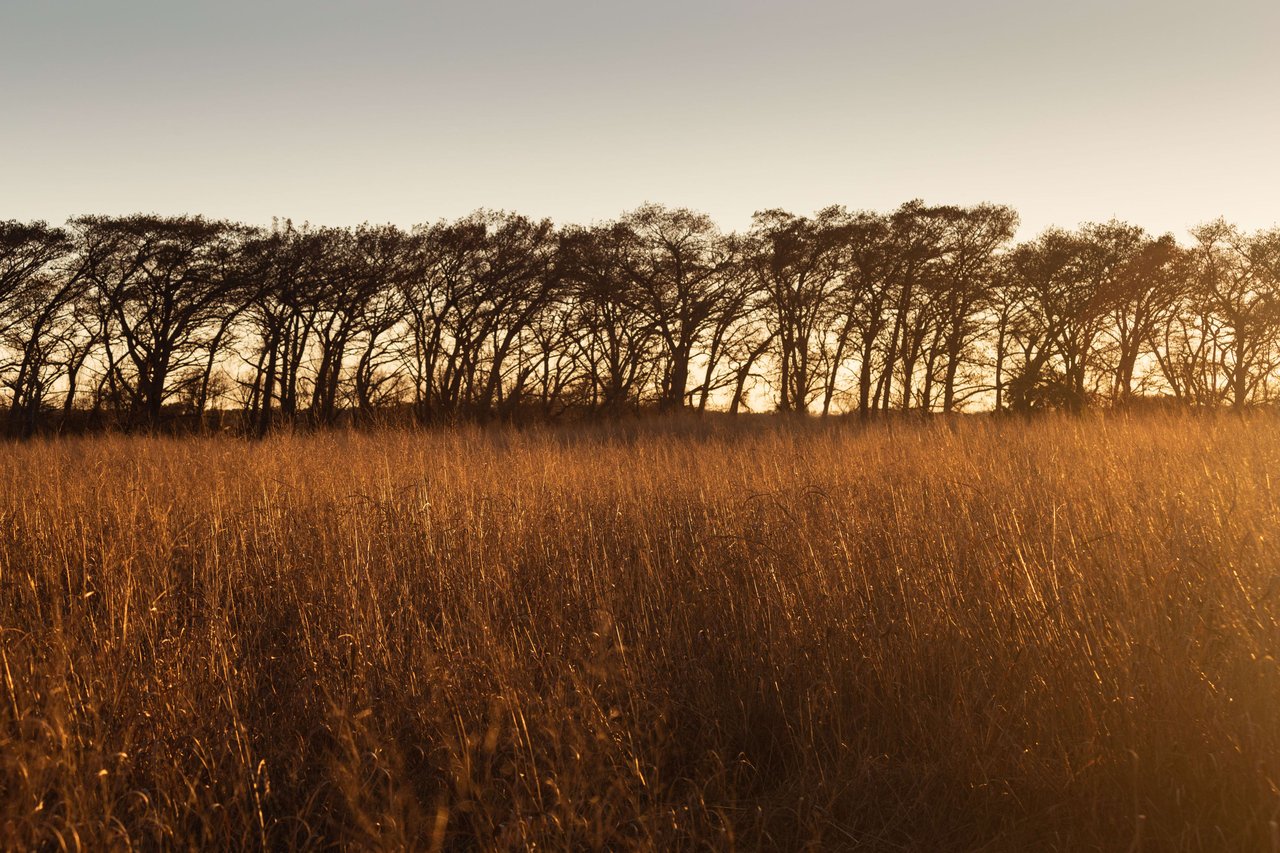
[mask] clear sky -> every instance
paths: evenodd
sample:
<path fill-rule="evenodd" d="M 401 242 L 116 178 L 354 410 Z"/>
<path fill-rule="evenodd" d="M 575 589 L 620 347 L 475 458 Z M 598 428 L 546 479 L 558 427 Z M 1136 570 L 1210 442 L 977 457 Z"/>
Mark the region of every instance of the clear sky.
<path fill-rule="evenodd" d="M 773 0 L 417 0 L 0 0 L 0 218 L 61 220 L 77 212 L 196 212 L 265 224 L 274 215 L 327 224 L 387 221 L 408 225 L 490 206 L 577 222 L 607 219 L 646 200 L 701 208 L 729 228 L 744 227 L 755 209 L 778 206 L 804 213 L 831 203 L 886 209 L 915 196 L 936 203 L 1005 202 L 1022 212 L 1025 235 L 1046 226 L 1117 217 L 1174 232 L 1221 214 L 1252 229 L 1280 221 L 1280 0 Z"/>

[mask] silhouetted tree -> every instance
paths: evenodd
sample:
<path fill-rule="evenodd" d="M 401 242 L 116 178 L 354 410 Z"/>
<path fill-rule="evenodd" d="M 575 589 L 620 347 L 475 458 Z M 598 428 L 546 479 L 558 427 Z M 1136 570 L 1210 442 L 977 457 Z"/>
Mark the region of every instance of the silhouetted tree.
<path fill-rule="evenodd" d="M 1272 401 L 1280 366 L 1280 230 L 1247 234 L 1220 220 L 1194 229 L 1189 246 L 1117 221 L 1054 230 L 1010 248 L 1018 216 L 1003 205 L 931 206 L 916 200 L 885 214 L 830 206 L 807 217 L 776 209 L 759 212 L 745 235 L 724 234 L 703 213 L 648 204 L 606 224 L 556 229 L 550 222 L 490 210 L 405 231 L 397 227 L 315 228 L 278 221 L 268 230 L 186 216 L 81 216 L 62 230 L 43 223 L 0 222 L 0 397 L 8 429 L 26 434 L 88 402 L 90 422 L 156 427 L 170 413 L 197 425 L 237 387 L 242 426 L 261 435 L 278 419 L 323 424 L 409 405 L 419 419 L 553 416 L 574 409 L 613 413 L 645 407 L 743 410 L 769 400 L 782 412 L 957 411 L 981 397 L 998 409 L 1080 408 L 1094 401 L 1122 405 L 1144 394 L 1165 394 L 1188 405 L 1252 406 Z"/>
<path fill-rule="evenodd" d="M 187 368 L 200 367 L 216 358 L 224 330 L 246 302 L 244 289 L 236 274 L 240 230 L 228 223 L 193 217 L 161 217 L 140 215 L 120 218 L 84 217 L 74 220 L 85 256 L 85 274 L 94 286 L 106 333 L 103 340 L 108 384 L 129 402 L 131 422 L 158 425 L 164 404 L 182 390 L 174 380 Z"/>
<path fill-rule="evenodd" d="M 525 338 L 538 312 L 547 307 L 555 296 L 556 277 L 552 274 L 556 234 L 549 220 L 534 221 L 515 214 L 479 212 L 455 223 L 441 223 L 418 230 L 420 254 L 412 275 L 402 287 L 413 344 L 411 357 L 415 402 L 422 416 L 486 412 L 502 398 L 504 381 L 510 377 Z"/>
<path fill-rule="evenodd" d="M 1195 286 L 1193 301 L 1202 322 L 1195 335 L 1208 345 L 1209 355 L 1203 365 L 1214 372 L 1208 386 L 1218 390 L 1233 408 L 1239 409 L 1255 398 L 1266 398 L 1262 392 L 1280 360 L 1280 229 L 1248 235 L 1219 219 L 1194 229 L 1190 254 Z"/>
<path fill-rule="evenodd" d="M 863 212 L 852 216 L 846 228 L 843 285 L 837 294 L 838 310 L 843 318 L 842 335 L 852 334 L 857 347 L 857 409 L 865 419 L 873 409 L 872 386 L 877 364 L 877 355 L 882 352 L 896 285 L 901 280 L 904 257 L 899 251 L 894 224 L 886 215 Z M 838 365 L 833 365 L 827 387 L 834 390 Z"/>
<path fill-rule="evenodd" d="M 826 362 L 840 360 L 842 352 L 828 353 L 829 327 L 836 316 L 836 299 L 842 279 L 842 254 L 846 237 L 847 213 L 836 207 L 824 209 L 811 219 L 776 209 L 757 213 L 748 241 L 746 262 L 767 311 L 775 350 L 779 410 L 805 413 L 824 384 Z"/>
<path fill-rule="evenodd" d="M 1113 234 L 1111 226 L 1095 226 L 1093 232 L 1075 233 L 1052 228 L 1033 241 L 1017 246 L 1010 256 L 1010 277 L 1006 282 L 1018 307 L 1010 323 L 1011 336 L 1019 345 L 1022 358 L 1021 369 L 1009 386 L 1012 407 L 1024 410 L 1046 405 L 1078 410 L 1086 403 L 1086 379 L 1097 341 L 1101 336 L 1114 292 L 1109 279 L 1118 262 L 1113 243 L 1129 236 Z M 1089 238 L 1096 235 L 1098 243 Z"/>
<path fill-rule="evenodd" d="M 935 303 L 937 314 L 938 336 L 933 353 L 942 363 L 942 411 L 953 412 L 959 401 L 957 384 L 967 352 L 987 330 L 984 319 L 990 319 L 1000 269 L 1001 253 L 1012 239 L 1018 222 L 1017 214 L 1008 207 L 985 204 L 970 208 L 943 207 L 937 211 L 945 226 L 943 249 L 937 260 Z"/>
<path fill-rule="evenodd" d="M 1134 398 L 1137 365 L 1144 352 L 1157 355 L 1159 333 L 1171 320 L 1186 294 L 1187 274 L 1185 255 L 1170 234 L 1153 239 L 1140 236 L 1136 244 L 1127 248 L 1113 280 L 1114 289 L 1108 326 L 1104 331 L 1115 343 L 1113 394 L 1118 403 L 1128 403 Z"/>
<path fill-rule="evenodd" d="M 85 279 L 83 266 L 72 252 L 73 245 L 66 231 L 40 223 L 2 222 L 0 228 L 0 386 L 8 389 L 11 427 L 24 435 L 35 431 L 49 391 L 60 375 L 70 377 L 65 391 L 69 401 L 74 395 L 74 377 L 86 347 L 79 335 L 75 309 L 83 293 Z"/>
<path fill-rule="evenodd" d="M 588 229 L 570 229 L 562 234 L 559 252 L 561 269 L 577 314 L 578 332 L 571 345 L 582 366 L 588 388 L 587 396 L 591 406 L 615 414 L 624 408 L 639 406 L 644 400 L 644 388 L 654 383 L 657 329 L 627 268 L 623 255 L 629 237 L 620 225 L 615 224 Z"/>
<path fill-rule="evenodd" d="M 696 347 L 725 310 L 734 304 L 725 285 L 726 275 L 734 271 L 733 250 L 709 217 L 686 209 L 675 209 L 649 204 L 626 215 L 621 222 L 622 228 L 616 232 L 623 245 L 622 262 L 637 296 L 637 302 L 656 330 L 663 352 L 661 407 L 669 409 L 685 405 L 690 369 Z"/>

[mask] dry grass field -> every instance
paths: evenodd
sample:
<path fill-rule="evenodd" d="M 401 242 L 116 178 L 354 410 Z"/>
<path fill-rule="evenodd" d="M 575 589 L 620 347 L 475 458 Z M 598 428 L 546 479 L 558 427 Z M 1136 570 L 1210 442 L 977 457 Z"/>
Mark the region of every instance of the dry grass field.
<path fill-rule="evenodd" d="M 230 438 L 95 437 L 0 445 L 0 846 L 9 849 L 459 849 L 1280 850 L 1280 423 L 1270 417 L 1133 418 L 880 425 L 691 422 L 628 427 L 281 435 L 256 443 Z"/>

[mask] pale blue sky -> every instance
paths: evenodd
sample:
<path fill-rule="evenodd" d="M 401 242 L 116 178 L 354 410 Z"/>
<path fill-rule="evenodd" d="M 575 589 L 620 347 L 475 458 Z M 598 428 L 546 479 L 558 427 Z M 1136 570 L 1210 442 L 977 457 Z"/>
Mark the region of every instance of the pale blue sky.
<path fill-rule="evenodd" d="M 0 218 L 56 220 L 82 212 L 198 212 L 262 223 L 277 215 L 341 225 L 367 220 L 412 224 L 487 206 L 581 222 L 609 218 L 648 199 L 703 209 L 729 228 L 743 227 L 755 209 L 778 206 L 804 212 L 832 203 L 883 209 L 915 196 L 934 202 L 1000 201 L 1020 209 L 1025 231 L 1113 216 L 1176 232 L 1220 213 L 1252 229 L 1280 221 L 1280 1 L 1106 1 L 748 0 L 361 2 L 330 0 L 4 0 L 0 5 Z"/>

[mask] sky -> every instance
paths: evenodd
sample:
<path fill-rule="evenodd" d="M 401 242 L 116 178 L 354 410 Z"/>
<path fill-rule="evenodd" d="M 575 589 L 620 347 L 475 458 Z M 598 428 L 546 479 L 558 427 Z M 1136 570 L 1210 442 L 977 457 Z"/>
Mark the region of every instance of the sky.
<path fill-rule="evenodd" d="M 81 213 L 190 212 L 265 224 L 274 216 L 326 224 L 431 222 L 485 207 L 580 223 L 607 220 L 646 201 L 699 208 L 728 229 L 745 228 L 755 210 L 780 207 L 804 214 L 830 204 L 886 210 L 915 197 L 934 203 L 1001 202 L 1021 212 L 1023 237 L 1047 227 L 1118 218 L 1176 234 L 1219 215 L 1253 230 L 1280 222 L 1280 3 L 1275 0 L 773 0 L 478 0 L 399 2 L 388 0 L 0 0 L 0 218 L 61 220 Z"/>

